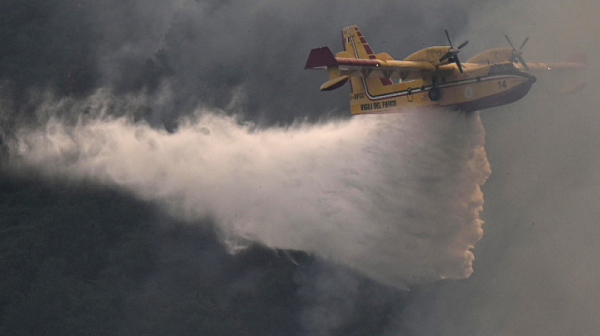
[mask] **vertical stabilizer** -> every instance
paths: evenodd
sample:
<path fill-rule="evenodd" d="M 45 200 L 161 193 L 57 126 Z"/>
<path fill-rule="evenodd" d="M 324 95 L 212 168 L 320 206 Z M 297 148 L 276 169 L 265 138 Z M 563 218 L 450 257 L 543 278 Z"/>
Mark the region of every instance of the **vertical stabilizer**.
<path fill-rule="evenodd" d="M 353 58 L 362 59 L 376 59 L 378 58 L 359 29 L 356 25 L 352 25 L 343 29 L 342 30 L 342 36 L 344 49 L 346 54 L 353 55 Z M 388 78 L 369 78 L 367 74 L 363 74 L 364 80 L 364 85 L 363 86 L 363 78 L 359 77 L 350 77 L 352 93 L 366 92 L 364 86 L 365 84 L 370 89 L 377 91 L 382 90 L 384 86 L 388 86 L 393 84 L 392 80 Z"/>

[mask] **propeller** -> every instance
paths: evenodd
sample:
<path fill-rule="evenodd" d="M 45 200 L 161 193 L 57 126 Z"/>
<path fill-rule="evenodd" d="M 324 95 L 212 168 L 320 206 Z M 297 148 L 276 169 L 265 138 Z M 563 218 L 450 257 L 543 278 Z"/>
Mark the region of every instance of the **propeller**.
<path fill-rule="evenodd" d="M 526 70 L 529 71 L 529 69 L 527 65 L 522 56 L 522 49 L 528 41 L 530 37 L 526 37 L 526 38 L 521 45 L 519 49 L 516 49 L 509 38 L 506 34 L 505 37 L 512 48 L 513 50 L 513 55 L 511 59 L 512 62 L 517 62 L 517 60 L 521 63 Z"/>
<path fill-rule="evenodd" d="M 468 40 L 459 45 L 456 49 L 453 46 L 448 32 L 446 28 L 445 30 L 444 28 L 447 39 L 450 45 L 450 50 L 438 61 L 441 62 L 447 59 L 451 62 L 452 62 L 456 63 L 459 69 L 460 73 L 463 73 L 463 71 L 461 63 L 458 57 L 458 54 L 462 48 L 468 44 Z"/>

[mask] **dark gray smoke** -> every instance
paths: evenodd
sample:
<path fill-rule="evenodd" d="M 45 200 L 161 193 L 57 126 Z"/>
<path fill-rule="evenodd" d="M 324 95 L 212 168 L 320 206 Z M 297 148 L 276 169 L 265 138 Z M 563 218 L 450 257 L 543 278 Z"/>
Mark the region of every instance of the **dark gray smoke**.
<path fill-rule="evenodd" d="M 598 86 L 597 4 L 584 1 L 521 2 L 513 1 L 497 3 L 468 1 L 410 4 L 389 1 L 371 2 L 312 1 L 299 4 L 277 4 L 268 2 L 188 1 L 164 3 L 153 1 L 68 1 L 34 2 L 5 1 L 0 6 L 2 44 L 0 48 L 1 106 L 0 125 L 5 141 L 19 130 L 24 120 L 58 128 L 32 128 L 47 145 L 49 134 L 66 143 L 81 143 L 84 137 L 61 139 L 83 113 L 102 110 L 103 115 L 123 115 L 174 131 L 181 116 L 190 115 L 201 106 L 220 108 L 222 114 L 237 114 L 262 126 L 290 122 L 308 117 L 311 121 L 347 115 L 347 95 L 341 91 L 322 95 L 317 88 L 325 79 L 318 73 L 301 71 L 309 49 L 325 45 L 339 51 L 339 29 L 357 23 L 376 52 L 385 51 L 399 59 L 424 46 L 446 44 L 442 29 L 449 28 L 454 41 L 470 40 L 469 46 L 460 52 L 462 60 L 489 47 L 507 46 L 502 34 L 508 33 L 515 44 L 530 36 L 524 56 L 527 61 L 559 61 L 573 53 L 587 52 L 589 63 L 587 90 L 573 96 L 557 96 L 561 79 L 540 77 L 529 95 L 515 104 L 482 112 L 482 122 L 486 130 L 486 151 L 494 171 L 483 190 L 486 196 L 484 237 L 475 248 L 474 274 L 468 279 L 413 286 L 406 300 L 381 313 L 382 334 L 443 334 L 458 335 L 521 334 L 598 334 L 598 254 L 596 234 L 598 181 Z M 298 270 L 298 281 L 307 303 L 299 315 L 307 333 L 347 331 L 365 290 L 351 273 L 323 266 L 316 271 Z M 145 126 L 119 121 L 141 130 L 138 141 L 151 147 L 147 134 L 168 136 Z M 74 147 L 65 152 L 97 154 L 102 147 Z M 320 307 L 336 308 L 330 320 L 318 320 Z M 322 282 L 345 281 L 343 286 L 317 286 Z M 80 154 L 69 157 L 68 168 L 76 164 Z M 119 125 L 118 121 L 100 122 L 96 125 Z M 48 125 L 49 116 L 61 115 Z M 96 98 L 97 106 L 87 109 Z M 66 126 L 55 122 L 69 120 Z"/>
<path fill-rule="evenodd" d="M 409 9 L 394 1 L 381 2 L 376 5 L 369 1 L 355 2 L 351 7 L 342 1 L 311 1 L 298 4 L 246 1 L 162 1 L 135 0 L 121 1 L 57 0 L 53 1 L 4 2 L 0 14 L 6 23 L 1 30 L 3 46 L 0 50 L 0 77 L 11 81 L 9 100 L 17 100 L 20 117 L 31 114 L 31 90 L 53 90 L 59 95 L 85 96 L 99 88 L 109 89 L 117 96 L 142 92 L 157 94 L 163 85 L 169 84 L 174 93 L 170 101 L 157 105 L 148 102 L 139 108 L 139 115 L 154 125 L 165 124 L 172 130 L 180 116 L 193 112 L 199 104 L 221 108 L 231 113 L 242 113 L 246 119 L 262 123 L 288 122 L 307 117 L 314 120 L 330 115 L 345 115 L 347 100 L 344 94 L 321 95 L 314 99 L 323 76 L 302 70 L 310 48 L 328 45 L 334 50 L 341 48 L 339 31 L 343 27 L 354 23 L 360 25 L 375 51 L 386 51 L 400 59 L 426 44 L 445 44 L 442 28 L 447 27 L 456 35 L 461 33 L 467 18 L 467 8 L 451 3 L 439 4 L 433 12 L 427 5 L 412 5 Z M 422 22 L 429 22 L 411 34 L 398 34 L 398 31 L 411 31 Z M 456 25 L 448 25 L 442 14 L 452 16 Z"/>

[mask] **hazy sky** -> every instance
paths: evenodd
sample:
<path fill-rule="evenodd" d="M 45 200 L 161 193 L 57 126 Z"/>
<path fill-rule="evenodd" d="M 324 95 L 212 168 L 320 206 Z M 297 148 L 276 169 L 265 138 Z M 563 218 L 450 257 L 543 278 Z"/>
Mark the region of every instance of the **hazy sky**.
<path fill-rule="evenodd" d="M 326 74 L 302 69 L 311 48 L 325 46 L 340 51 L 340 28 L 357 23 L 373 49 L 401 59 L 421 47 L 446 44 L 442 28 L 448 28 L 455 44 L 467 39 L 471 42 L 461 52 L 462 61 L 489 47 L 506 46 L 505 33 L 517 44 L 529 35 L 523 58 L 529 61 L 559 61 L 575 53 L 586 52 L 589 64 L 586 89 L 574 95 L 559 96 L 561 78 L 542 75 L 527 97 L 513 104 L 480 112 L 481 122 L 472 128 L 451 127 L 454 119 L 444 116 L 446 128 L 433 121 L 427 149 L 418 143 L 407 143 L 405 149 L 421 150 L 427 155 L 416 163 L 449 162 L 443 155 L 453 151 L 445 147 L 440 157 L 435 154 L 445 136 L 450 136 L 457 149 L 473 150 L 478 144 L 454 141 L 461 131 L 477 134 L 481 124 L 485 133 L 485 150 L 492 172 L 483 188 L 483 237 L 474 248 L 474 272 L 467 280 L 451 280 L 416 286 L 389 319 L 403 322 L 386 326 L 387 334 L 516 335 L 596 334 L 600 329 L 600 258 L 599 231 L 597 227 L 600 184 L 599 165 L 598 62 L 597 32 L 600 28 L 597 4 L 592 1 L 508 1 L 504 2 L 452 1 L 442 3 L 306 1 L 291 4 L 272 1 L 97 1 L 3 2 L 0 7 L 2 46 L 0 50 L 0 124 L 6 139 L 26 128 L 28 134 L 70 135 L 59 131 L 84 114 L 89 121 L 100 115 L 129 116 L 133 121 L 145 120 L 151 127 L 130 124 L 131 136 L 149 147 L 162 147 L 161 139 L 188 141 L 189 137 L 169 137 L 163 128 L 182 136 L 175 130 L 179 118 L 201 111 L 240 117 L 221 126 L 222 141 L 227 143 L 227 135 L 245 127 L 242 121 L 252 121 L 276 136 L 261 141 L 284 138 L 285 127 L 271 128 L 274 124 L 286 125 L 295 120 L 323 121 L 300 135 L 318 134 L 320 142 L 336 141 L 336 145 L 325 149 L 337 152 L 363 138 L 344 140 L 356 134 L 357 120 L 335 124 L 328 120 L 348 116 L 347 88 L 325 93 L 317 91 Z M 298 276 L 308 289 L 302 293 L 316 300 L 301 316 L 309 331 L 324 333 L 344 323 L 356 294 L 355 275 L 334 266 L 312 273 L 315 277 Z M 109 184 L 126 185 L 136 171 L 124 173 L 94 158 L 112 148 L 110 139 L 96 145 L 74 140 L 77 156 L 65 159 L 91 158 L 95 166 L 82 174 L 112 176 Z M 145 185 L 137 196 L 155 201 L 161 197 L 159 190 L 149 197 L 156 185 Z M 317 318 L 320 305 L 334 310 L 334 318 L 325 322 Z M 321 147 L 321 142 L 299 148 L 304 165 L 311 158 L 304 153 Z M 208 131 L 195 119 L 188 128 L 202 135 Z M 414 126 L 430 125 L 419 118 L 398 117 Z M 231 152 L 244 148 L 232 135 Z M 158 180 L 170 173 L 166 170 L 151 171 Z M 290 171 L 290 160 L 272 164 Z M 246 180 L 225 182 L 228 186 L 249 185 Z M 317 164 L 311 174 L 324 175 L 318 170 L 330 166 Z M 350 302 L 342 307 L 331 303 L 342 298 Z M 48 170 L 47 161 L 38 161 L 39 170 Z M 175 161 L 189 158 L 183 151 L 180 157 L 168 157 Z M 426 190 L 415 190 L 414 195 L 432 195 Z M 169 197 L 172 207 L 186 208 Z M 305 168 L 294 176 L 306 179 Z M 318 184 L 317 190 L 338 190 Z M 113 134 L 96 130 L 97 137 Z M 328 286 L 314 285 L 322 278 Z M 301 198 L 288 201 L 306 204 Z M 354 185 L 346 179 L 340 185 Z M 469 185 L 479 184 L 474 177 Z"/>

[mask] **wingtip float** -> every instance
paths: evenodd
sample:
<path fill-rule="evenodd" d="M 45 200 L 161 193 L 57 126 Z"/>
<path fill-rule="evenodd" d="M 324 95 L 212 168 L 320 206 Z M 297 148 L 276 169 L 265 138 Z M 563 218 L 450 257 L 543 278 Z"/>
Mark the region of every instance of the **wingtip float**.
<path fill-rule="evenodd" d="M 529 71 L 558 69 L 563 70 L 576 70 L 585 68 L 586 64 L 584 55 L 575 55 L 565 62 L 559 63 L 525 63 L 521 50 L 527 42 L 528 37 L 517 50 L 506 35 L 511 48 L 498 48 L 487 50 L 462 63 L 458 56 L 461 49 L 467 45 L 468 41 L 461 43 L 458 47 L 454 47 L 447 30 L 445 31 L 449 46 L 437 46 L 425 48 L 410 55 L 403 60 L 396 60 L 386 53 L 375 54 L 356 25 L 352 25 L 342 30 L 344 50 L 334 55 L 328 47 L 312 49 L 304 69 L 319 69 L 328 71 L 328 80 L 320 87 L 321 91 L 332 91 L 350 81 L 351 91 L 349 97 L 352 114 L 399 112 L 403 107 L 428 106 L 444 106 L 457 108 L 467 111 L 479 110 L 511 103 L 524 97 L 529 91 L 536 78 Z M 565 86 L 562 91 L 573 92 L 580 90 L 586 83 L 574 82 Z"/>

